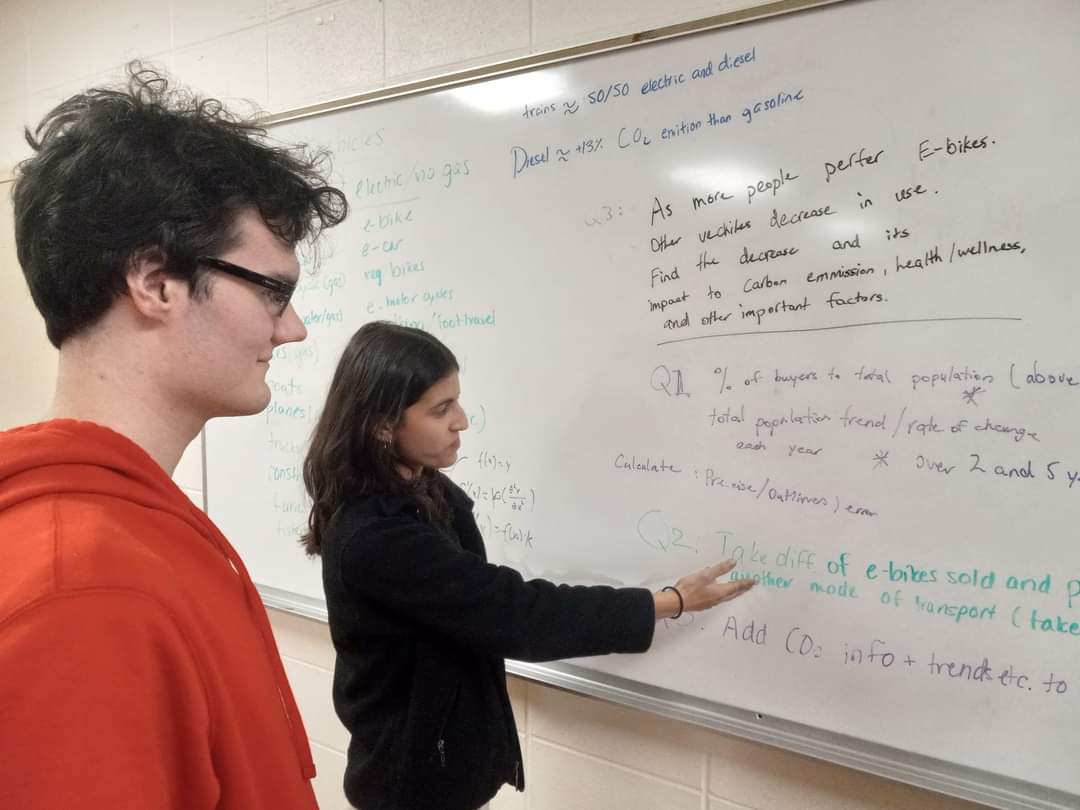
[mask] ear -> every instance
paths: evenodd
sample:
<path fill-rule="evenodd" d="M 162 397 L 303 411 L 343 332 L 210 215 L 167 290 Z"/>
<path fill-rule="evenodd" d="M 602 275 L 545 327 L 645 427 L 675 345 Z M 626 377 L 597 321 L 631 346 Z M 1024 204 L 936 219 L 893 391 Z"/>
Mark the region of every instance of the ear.
<path fill-rule="evenodd" d="M 158 320 L 165 318 L 176 310 L 177 303 L 186 297 L 182 294 L 187 290 L 187 282 L 169 275 L 165 272 L 167 261 L 165 253 L 157 246 L 139 250 L 131 257 L 127 277 L 128 293 L 133 305 L 140 314 L 147 318 Z"/>
<path fill-rule="evenodd" d="M 392 444 L 394 439 L 394 433 L 393 428 L 389 422 L 385 422 L 375 430 L 375 436 L 378 441 L 384 444 Z"/>

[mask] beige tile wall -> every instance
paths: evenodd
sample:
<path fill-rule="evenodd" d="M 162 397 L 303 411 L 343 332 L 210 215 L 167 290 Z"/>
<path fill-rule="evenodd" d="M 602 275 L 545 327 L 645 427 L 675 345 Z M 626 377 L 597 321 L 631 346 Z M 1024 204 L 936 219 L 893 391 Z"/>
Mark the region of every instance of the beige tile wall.
<path fill-rule="evenodd" d="M 89 84 L 118 77 L 118 66 L 130 56 L 148 57 L 200 91 L 275 111 L 466 67 L 758 5 L 754 0 L 588 0 L 337 0 L 96 0 L 0 0 L 0 182 L 26 150 L 19 129 L 66 95 Z M 526 756 L 529 789 L 525 795 L 505 790 L 493 801 L 493 810 L 659 810 L 921 808 L 928 810 L 959 810 L 970 805 L 778 750 L 513 678 L 509 686 Z M 304 715 L 319 773 L 315 787 L 323 810 L 346 808 L 340 785 L 348 736 L 330 710 L 333 652 L 325 624 L 270 611 L 286 666 Z M 0 340 L 12 380 L 0 412 L 0 428 L 34 419 L 46 408 L 56 361 L 16 270 L 7 186 L 0 184 Z M 196 502 L 202 502 L 202 455 L 197 441 L 180 462 L 175 479 Z"/>
<path fill-rule="evenodd" d="M 762 810 L 959 810 L 977 806 L 770 747 L 512 677 L 509 686 L 525 754 L 528 789 L 524 795 L 505 788 L 491 804 L 493 810 L 728 810 L 735 808 Z M 271 609 L 271 617 L 289 677 L 300 703 L 321 770 L 316 787 L 323 810 L 346 809 L 339 787 L 347 738 L 329 708 L 333 655 L 326 624 Z"/>

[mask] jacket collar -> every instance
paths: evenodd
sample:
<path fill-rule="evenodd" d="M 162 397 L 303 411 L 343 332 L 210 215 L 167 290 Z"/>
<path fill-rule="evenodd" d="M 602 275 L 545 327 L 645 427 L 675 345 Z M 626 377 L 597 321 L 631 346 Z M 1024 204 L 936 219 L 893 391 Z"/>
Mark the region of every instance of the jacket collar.
<path fill-rule="evenodd" d="M 371 510 L 383 516 L 392 516 L 403 513 L 415 515 L 419 512 L 415 501 L 407 495 L 384 493 L 373 494 L 364 499 L 367 503 L 365 511 Z M 448 487 L 449 501 L 454 511 L 471 513 L 474 502 L 461 488 L 442 473 L 436 473 Z"/>

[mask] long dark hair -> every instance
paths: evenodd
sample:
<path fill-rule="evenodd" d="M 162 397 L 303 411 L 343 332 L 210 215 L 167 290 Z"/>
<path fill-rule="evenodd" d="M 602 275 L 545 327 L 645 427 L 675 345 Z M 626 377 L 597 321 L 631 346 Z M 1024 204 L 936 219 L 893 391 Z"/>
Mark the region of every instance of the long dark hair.
<path fill-rule="evenodd" d="M 397 427 L 406 409 L 417 402 L 432 385 L 459 369 L 453 353 L 434 336 L 421 330 L 378 320 L 364 325 L 352 336 L 339 361 L 303 467 L 304 485 L 313 503 L 307 531 L 300 540 L 307 554 L 320 555 L 322 535 L 350 497 L 375 491 L 412 497 L 426 520 L 437 525 L 446 521 L 446 499 L 431 472 L 408 480 L 399 473 L 394 446 L 381 440 L 378 434 L 387 427 Z"/>

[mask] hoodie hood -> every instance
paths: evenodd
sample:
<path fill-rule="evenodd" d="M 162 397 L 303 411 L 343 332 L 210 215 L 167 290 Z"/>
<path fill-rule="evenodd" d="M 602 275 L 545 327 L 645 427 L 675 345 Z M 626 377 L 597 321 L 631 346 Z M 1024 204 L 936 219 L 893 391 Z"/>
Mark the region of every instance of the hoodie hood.
<path fill-rule="evenodd" d="M 172 514 L 192 526 L 228 557 L 236 556 L 211 521 L 198 509 L 159 465 L 140 447 L 123 435 L 98 424 L 70 419 L 58 419 L 0 432 L 0 512 L 29 500 L 47 495 L 81 493 L 122 498 L 137 504 Z"/>

